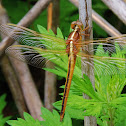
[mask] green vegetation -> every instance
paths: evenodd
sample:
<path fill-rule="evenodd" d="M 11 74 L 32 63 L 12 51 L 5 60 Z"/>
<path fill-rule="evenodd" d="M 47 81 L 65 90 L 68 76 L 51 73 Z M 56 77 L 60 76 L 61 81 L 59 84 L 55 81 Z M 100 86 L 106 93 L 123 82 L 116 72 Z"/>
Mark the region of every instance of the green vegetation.
<path fill-rule="evenodd" d="M 4 117 L 3 112 L 2 114 L 4 107 L 5 109 L 6 104 L 7 104 L 5 100 L 6 96 L 5 94 L 1 96 L 0 97 L 0 126 L 4 126 L 7 120 L 9 120 L 11 117 L 10 116 L 6 117 Z"/>
<path fill-rule="evenodd" d="M 110 74 L 105 66 L 101 70 L 96 67 L 95 74 L 95 86 L 96 90 L 93 89 L 90 79 L 85 75 L 83 75 L 84 80 L 82 77 L 81 69 L 79 64 L 82 58 L 78 58 L 74 72 L 72 83 L 65 114 L 64 122 L 59 122 L 60 118 L 59 113 L 55 110 L 51 112 L 44 108 L 41 109 L 43 114 L 41 116 L 45 121 L 39 121 L 34 119 L 30 114 L 24 113 L 24 119 L 19 118 L 16 120 L 10 120 L 9 121 L 10 117 L 4 117 L 2 112 L 6 104 L 5 99 L 5 95 L 0 96 L 0 126 L 4 126 L 5 122 L 12 126 L 57 126 L 72 126 L 71 118 L 79 120 L 79 121 L 84 119 L 84 116 L 96 116 L 97 122 L 100 126 L 126 126 L 126 118 L 125 120 L 126 115 L 125 110 L 126 112 L 126 93 L 122 94 L 123 89 L 126 84 L 126 77 L 123 71 L 120 69 L 120 74 Z M 70 1 L 61 0 L 60 7 L 60 25 L 61 31 L 58 27 L 56 37 L 65 38 L 62 36 L 68 36 L 70 27 L 69 27 L 71 22 L 78 19 L 78 9 L 69 2 Z M 26 13 L 28 9 L 32 7 L 32 5 L 29 0 L 26 2 L 22 0 L 18 0 L 14 1 L 4 0 L 3 3 L 4 6 L 7 10 L 11 20 L 11 22 L 16 24 Z M 57 75 L 62 77 L 66 77 L 67 73 L 67 67 L 68 57 L 65 55 L 61 57 L 52 53 L 50 56 L 44 52 L 44 57 L 51 60 L 52 62 L 56 64 L 55 69 L 43 68 Z M 38 30 L 42 33 L 45 33 L 53 36 L 54 34 L 50 29 L 49 34 L 44 28 L 47 24 L 47 12 L 45 9 L 42 13 L 30 27 L 31 28 L 37 31 Z M 104 16 L 109 9 L 101 2 L 98 0 L 93 0 L 93 7 L 100 15 Z M 107 37 L 107 34 L 99 27 L 94 23 L 93 24 L 94 36 L 99 37 Z M 118 50 L 118 43 L 115 44 L 116 49 L 116 53 L 113 53 L 112 57 L 118 57 L 123 58 L 125 53 L 123 50 Z M 98 57 L 103 51 L 104 55 L 102 56 L 108 56 L 109 54 L 108 52 L 104 52 L 103 47 L 99 47 L 95 53 Z M 106 17 L 115 27 L 120 21 L 114 22 L 113 20 L 118 19 L 111 13 L 111 17 Z M 57 42 L 56 45 L 53 45 L 53 49 L 65 49 L 65 43 L 61 43 L 63 44 Z M 57 101 L 54 105 L 55 108 L 59 110 L 61 109 L 61 101 Z M 122 23 L 118 29 L 125 33 L 125 28 Z M 42 44 L 46 44 L 47 48 L 51 45 L 51 42 L 45 40 Z M 83 98 L 83 92 L 92 98 L 88 100 Z M 37 47 L 33 49 L 42 55 L 43 53 Z M 117 65 L 111 65 L 115 72 L 116 72 Z M 120 62 L 120 66 L 125 66 L 124 62 Z M 119 65 L 118 61 L 112 61 Z M 97 75 L 97 71 L 103 71 L 98 74 Z M 42 24 L 44 27 L 37 25 L 38 24 Z M 52 57 L 57 57 L 53 60 Z M 64 86 L 60 87 L 64 89 Z M 109 62 L 109 59 L 106 60 Z M 105 74 L 109 74 L 105 76 Z M 94 64 L 95 66 L 95 61 Z"/>
<path fill-rule="evenodd" d="M 71 125 L 71 121 L 70 117 L 73 118 L 81 120 L 83 120 L 84 116 L 95 116 L 97 119 L 97 123 L 102 126 L 110 126 L 114 125 L 116 126 L 120 125 L 120 124 L 125 126 L 125 113 L 122 112 L 126 110 L 126 94 L 121 94 L 126 82 L 125 74 L 121 74 L 122 73 L 122 69 L 118 67 L 118 70 L 117 67 L 120 63 L 125 69 L 125 61 L 120 62 L 122 61 L 114 60 L 113 65 L 111 60 L 111 66 L 115 73 L 119 72 L 120 70 L 120 74 L 115 74 L 111 73 L 111 71 L 108 75 L 108 71 L 106 65 L 108 65 L 110 59 L 109 58 L 104 60 L 102 57 L 102 62 L 106 63 L 101 68 L 96 66 L 99 65 L 95 61 L 95 56 L 94 59 L 94 63 L 95 69 L 94 74 L 95 72 L 95 80 L 96 90 L 95 92 L 93 88 L 89 78 L 85 75 L 83 75 L 84 79 L 81 78 L 81 69 L 77 66 L 75 67 L 70 94 L 69 95 L 68 101 L 66 109 L 66 115 L 63 123 L 59 122 L 59 115 L 54 109 L 53 113 L 52 113 L 47 110 L 43 108 L 42 109 L 43 117 L 45 121 L 41 122 L 43 126 L 46 125 L 66 125 L 66 121 L 70 125 Z M 48 52 L 41 52 L 40 48 L 34 47 L 32 49 L 38 52 L 42 55 L 56 64 L 55 69 L 43 68 L 57 75 L 64 77 L 66 77 L 67 71 L 67 62 L 68 58 L 67 55 L 57 55 L 53 53 L 49 55 Z M 25 117 L 26 122 L 22 119 L 18 119 L 17 121 L 7 121 L 13 126 L 23 125 L 31 125 L 31 123 L 37 126 L 41 124 L 37 121 L 36 121 L 29 115 L 25 113 L 24 117 Z M 102 54 L 102 56 L 108 56 L 108 52 L 104 52 L 103 47 L 99 45 L 95 54 L 96 54 L 96 58 Z M 124 57 L 124 50 L 116 51 L 116 53 L 113 53 L 112 58 L 121 56 L 120 58 Z M 50 50 L 51 41 L 47 39 L 43 39 L 42 41 Z M 61 108 L 61 101 L 59 101 L 53 104 L 59 111 Z M 53 48 L 54 49 L 58 49 L 58 47 L 61 47 L 61 42 L 56 41 L 58 42 L 54 43 Z M 42 34 L 47 32 L 42 26 L 38 26 L 38 28 Z M 57 32 L 57 36 L 63 38 L 62 33 L 58 27 Z M 91 99 L 88 100 L 83 98 L 83 93 L 87 94 Z M 25 46 L 25 52 L 28 47 L 24 45 L 22 46 L 18 46 L 22 48 L 23 50 Z M 119 48 L 118 44 L 115 44 L 115 48 L 118 50 Z M 50 30 L 51 31 L 47 34 L 54 35 L 52 31 Z M 65 43 L 63 44 L 62 42 L 62 48 L 65 48 Z M 24 41 L 20 40 L 22 45 Z M 80 58 L 76 61 L 80 62 Z M 100 74 L 97 74 L 97 70 L 98 72 Z M 70 116 L 69 118 L 68 113 Z M 99 72 L 102 71 L 101 73 Z M 29 118 L 26 117 L 28 116 Z"/>

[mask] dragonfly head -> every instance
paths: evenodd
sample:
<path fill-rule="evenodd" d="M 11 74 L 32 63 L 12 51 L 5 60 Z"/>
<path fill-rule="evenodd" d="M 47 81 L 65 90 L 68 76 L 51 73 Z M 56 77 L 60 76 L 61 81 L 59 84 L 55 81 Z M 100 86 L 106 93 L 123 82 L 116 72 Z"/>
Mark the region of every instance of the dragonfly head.
<path fill-rule="evenodd" d="M 83 27 L 82 21 L 81 23 L 78 19 L 77 21 L 73 21 L 71 24 L 71 28 L 73 29 L 77 29 L 78 31 L 82 31 L 84 26 Z"/>

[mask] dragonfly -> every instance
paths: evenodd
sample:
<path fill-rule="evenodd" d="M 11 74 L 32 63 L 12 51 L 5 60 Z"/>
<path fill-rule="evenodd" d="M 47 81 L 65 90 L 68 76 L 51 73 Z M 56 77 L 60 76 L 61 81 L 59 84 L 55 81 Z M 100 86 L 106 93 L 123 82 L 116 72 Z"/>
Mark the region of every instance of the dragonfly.
<path fill-rule="evenodd" d="M 42 33 L 43 34 L 37 33 L 37 32 L 21 26 L 18 26 L 14 24 L 9 24 L 1 25 L 0 27 L 0 31 L 4 33 L 20 43 L 20 45 L 13 45 L 7 48 L 6 53 L 11 56 L 16 58 L 22 61 L 26 61 L 27 63 L 32 65 L 38 67 L 42 68 L 45 60 L 47 64 L 49 60 L 53 62 L 54 62 L 61 67 L 63 67 L 62 64 L 58 64 L 58 59 L 63 56 L 64 56 L 68 57 L 68 61 L 64 60 L 69 63 L 68 64 L 67 76 L 66 79 L 63 97 L 62 102 L 62 106 L 60 116 L 60 121 L 63 121 L 65 111 L 70 88 L 73 76 L 75 65 L 78 58 L 82 58 L 81 66 L 87 67 L 87 64 L 95 74 L 100 74 L 105 72 L 103 71 L 107 71 L 107 74 L 111 75 L 116 74 L 125 74 L 126 68 L 125 64 L 126 60 L 126 34 L 114 37 L 109 37 L 104 39 L 90 40 L 82 40 L 82 32 L 87 30 L 89 28 L 84 28 L 83 24 L 79 21 L 78 20 L 71 23 L 71 27 L 73 30 L 69 35 L 66 41 L 65 39 L 56 36 Z M 94 47 L 89 50 L 88 47 L 90 46 Z"/>

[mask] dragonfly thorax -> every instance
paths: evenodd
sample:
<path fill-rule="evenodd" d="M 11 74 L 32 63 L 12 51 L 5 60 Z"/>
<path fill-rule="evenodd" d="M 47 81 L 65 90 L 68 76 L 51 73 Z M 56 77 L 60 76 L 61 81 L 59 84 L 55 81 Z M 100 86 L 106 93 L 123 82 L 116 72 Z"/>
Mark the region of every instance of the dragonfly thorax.
<path fill-rule="evenodd" d="M 74 29 L 75 30 L 70 33 L 66 42 L 67 46 L 66 47 L 66 51 L 68 54 L 73 53 L 75 56 L 79 51 L 79 49 L 77 45 L 79 41 L 77 40 L 80 40 L 81 36 L 79 27 L 78 26 L 77 24 Z"/>

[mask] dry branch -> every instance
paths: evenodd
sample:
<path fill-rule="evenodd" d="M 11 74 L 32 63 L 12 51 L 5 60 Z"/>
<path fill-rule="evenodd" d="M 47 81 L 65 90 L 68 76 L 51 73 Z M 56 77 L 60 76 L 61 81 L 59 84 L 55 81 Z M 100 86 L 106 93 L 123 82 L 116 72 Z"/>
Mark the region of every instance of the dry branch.
<path fill-rule="evenodd" d="M 24 111 L 27 112 L 27 107 L 26 109 L 25 101 L 23 95 L 23 94 L 19 85 L 20 85 L 17 79 L 13 69 L 7 56 L 5 55 L 4 54 L 1 58 L 1 67 L 6 80 L 7 80 L 9 88 L 10 88 L 13 98 L 18 109 L 18 111 L 21 117 L 23 118 L 23 115 Z M 10 22 L 9 19 L 8 15 L 7 15 L 6 11 L 2 6 L 0 3 L 0 25 L 5 24 L 9 22 Z M 3 40 L 6 36 L 5 35 L 1 33 L 1 37 Z"/>
<path fill-rule="evenodd" d="M 43 9 L 44 10 L 45 9 L 51 0 L 40 0 L 30 9 L 32 10 L 28 10 L 30 11 L 22 18 L 18 24 L 19 25 L 27 27 L 39 16 Z M 6 37 L 0 44 L 0 56 L 1 56 L 7 47 L 11 45 L 14 41 L 8 37 Z"/>
<path fill-rule="evenodd" d="M 19 81 L 20 81 L 22 90 L 24 95 L 27 106 L 32 116 L 36 119 L 36 118 L 40 120 L 42 120 L 41 116 L 40 118 L 41 113 L 41 109 L 40 109 L 42 105 L 39 95 L 37 91 L 34 83 L 29 70 L 27 64 L 14 59 L 11 59 L 10 57 L 11 62 L 12 60 L 12 65 L 14 68 Z M 26 15 L 18 24 L 24 26 L 28 26 L 31 22 L 35 20 L 35 19 L 46 6 L 49 2 L 51 0 L 39 0 L 34 6 Z M 0 53 L 2 54 L 7 47 L 13 43 L 13 41 L 8 37 L 6 37 L 2 42 L 0 45 Z M 12 41 L 9 41 L 10 40 Z"/>
<path fill-rule="evenodd" d="M 102 0 L 113 12 L 114 13 L 115 13 L 118 18 L 125 24 L 126 24 L 126 3 L 122 0 Z"/>
<path fill-rule="evenodd" d="M 99 15 L 93 10 L 92 9 L 92 14 L 93 12 L 92 17 L 93 21 L 95 22 L 103 29 L 111 36 L 118 36 L 122 34 L 114 27 L 108 22 Z"/>
<path fill-rule="evenodd" d="M 10 57 L 10 59 L 12 63 L 13 68 L 14 68 L 19 81 L 20 82 L 23 93 L 26 103 L 31 115 L 33 116 L 33 118 L 41 120 L 43 119 L 40 117 L 41 113 L 41 107 L 44 105 L 42 105 L 40 97 L 37 90 L 35 86 L 35 84 L 33 80 L 27 65 L 26 63 L 20 61 Z"/>
<path fill-rule="evenodd" d="M 79 0 L 79 19 L 83 24 L 85 29 L 86 28 L 89 26 L 89 29 L 85 31 L 85 34 L 89 34 L 91 36 L 87 37 L 84 36 L 86 40 L 93 39 L 93 35 L 92 31 L 90 31 L 92 27 L 92 1 L 90 0 Z M 84 74 L 85 73 L 90 79 L 92 83 L 92 85 L 94 88 L 95 90 L 94 80 L 93 73 L 89 72 L 92 71 L 89 69 L 93 69 L 87 64 L 86 63 L 86 67 L 83 67 L 82 65 L 82 74 Z M 84 126 L 97 126 L 96 119 L 95 117 L 89 116 L 85 116 L 84 119 Z M 87 50 L 92 50 L 93 46 L 89 46 L 91 47 L 87 47 Z M 88 97 L 85 93 L 84 95 L 84 98 L 89 99 L 89 95 Z"/>
<path fill-rule="evenodd" d="M 122 34 L 116 29 L 108 22 L 97 13 L 93 10 L 92 11 L 92 18 L 95 23 L 96 23 L 103 29 L 111 36 L 118 36 Z M 80 6 L 78 4 L 78 0 L 70 0 L 76 7 Z"/>
<path fill-rule="evenodd" d="M 10 89 L 15 103 L 17 107 L 19 113 L 22 118 L 24 118 L 23 114 L 24 112 L 28 112 L 28 110 L 27 110 L 25 102 L 21 88 L 18 81 L 16 77 L 16 75 L 10 63 L 9 64 L 9 60 L 7 56 L 5 54 L 1 59 L 1 64 L 2 70 L 6 79 L 6 80 L 8 83 L 8 85 Z"/>
<path fill-rule="evenodd" d="M 49 109 L 50 110 L 54 109 L 53 108 L 52 102 L 53 103 L 54 103 L 56 99 L 56 75 L 47 71 L 46 70 L 45 82 L 44 95 L 44 99 L 45 107 Z M 59 0 L 53 0 L 52 4 L 51 2 L 50 5 L 48 7 L 48 24 L 47 29 L 49 29 L 47 30 L 52 29 L 55 34 L 56 32 L 57 26 L 59 23 Z M 50 61 L 47 67 L 52 68 L 54 68 L 54 64 L 51 62 Z"/>

